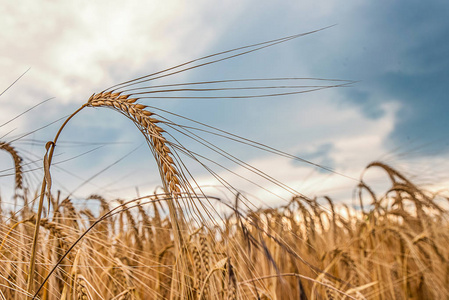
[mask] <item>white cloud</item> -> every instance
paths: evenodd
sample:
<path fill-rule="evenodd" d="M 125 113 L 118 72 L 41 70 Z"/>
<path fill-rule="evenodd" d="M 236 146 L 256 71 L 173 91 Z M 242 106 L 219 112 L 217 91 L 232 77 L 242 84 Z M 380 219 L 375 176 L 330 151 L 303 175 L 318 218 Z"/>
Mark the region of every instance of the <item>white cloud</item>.
<path fill-rule="evenodd" d="M 33 86 L 44 93 L 59 97 L 59 101 L 79 100 L 79 94 L 83 95 L 93 88 L 106 87 L 105 85 L 117 83 L 117 80 L 127 80 L 136 72 L 151 72 L 198 56 L 209 43 L 218 37 L 225 24 L 222 20 L 213 20 L 205 27 L 204 20 L 212 6 L 203 1 L 189 4 L 182 1 L 147 2 L 135 1 L 122 2 L 100 1 L 86 3 L 78 2 L 63 2 L 53 3 L 37 1 L 26 1 L 20 5 L 10 2 L 3 3 L 5 13 L 0 21 L 2 35 L 0 69 L 11 70 L 11 74 L 19 74 L 29 67 L 33 69 L 26 75 L 32 79 Z M 11 81 L 15 79 L 14 75 L 2 78 L 0 85 L 5 86 Z M 154 70 L 142 69 L 151 62 Z M 227 11 L 228 15 L 237 14 L 238 10 Z M 112 69 L 115 74 L 108 74 Z"/>

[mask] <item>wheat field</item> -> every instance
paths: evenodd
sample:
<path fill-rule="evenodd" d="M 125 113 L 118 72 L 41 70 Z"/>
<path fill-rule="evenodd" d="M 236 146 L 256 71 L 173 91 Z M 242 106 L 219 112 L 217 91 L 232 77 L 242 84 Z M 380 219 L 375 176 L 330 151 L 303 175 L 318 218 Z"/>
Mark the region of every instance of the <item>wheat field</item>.
<path fill-rule="evenodd" d="M 14 142 L 0 141 L 0 149 L 10 155 L 14 170 L 15 206 L 2 209 L 0 216 L 0 299 L 261 299 L 449 299 L 449 227 L 447 219 L 447 193 L 432 193 L 416 185 L 390 165 L 377 161 L 367 165 L 366 170 L 382 170 L 390 186 L 379 194 L 362 177 L 355 186 L 358 206 L 354 208 L 335 202 L 328 196 L 309 198 L 292 189 L 263 172 L 202 139 L 191 129 L 165 119 L 145 103 L 158 95 L 144 84 L 152 80 L 262 49 L 305 35 L 301 34 L 223 52 L 116 85 L 94 94 L 77 110 L 68 117 L 46 146 L 46 154 L 40 162 L 42 169 L 42 185 L 38 188 L 26 184 L 23 163 L 28 157 L 16 149 Z M 60 137 L 73 118 L 81 112 L 93 108 L 115 110 L 117 118 L 127 117 L 142 134 L 157 164 L 157 170 L 148 170 L 159 174 L 162 186 L 153 193 L 125 200 L 94 194 L 86 196 L 86 202 L 94 205 L 81 207 L 71 196 L 52 189 L 52 160 Z M 289 203 L 272 207 L 254 208 L 250 200 L 209 167 L 212 163 L 174 138 L 173 131 L 178 131 L 290 193 Z M 317 85 L 301 85 L 302 78 L 293 78 L 295 86 L 283 86 L 281 78 L 253 80 L 232 80 L 165 86 L 155 92 L 164 95 L 169 92 L 214 92 L 219 96 L 207 94 L 204 98 L 227 98 L 276 97 L 344 86 L 353 82 L 316 79 Z M 234 197 L 232 202 L 210 195 L 201 189 L 183 162 L 187 156 L 207 169 Z M 263 92 L 229 96 L 226 91 L 246 89 L 239 86 L 212 89 L 211 84 L 231 84 L 243 81 L 253 84 L 268 83 L 257 88 Z M 217 135 L 293 159 L 302 159 L 270 147 L 215 129 Z M 256 89 L 249 85 L 246 90 L 251 92 Z"/>

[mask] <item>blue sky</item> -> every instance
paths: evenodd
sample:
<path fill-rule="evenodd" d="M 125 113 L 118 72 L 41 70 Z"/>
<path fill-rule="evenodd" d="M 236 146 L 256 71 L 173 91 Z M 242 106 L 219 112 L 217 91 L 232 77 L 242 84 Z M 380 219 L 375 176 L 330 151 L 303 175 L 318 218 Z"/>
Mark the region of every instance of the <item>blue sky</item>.
<path fill-rule="evenodd" d="M 53 98 L 30 113 L 0 128 L 2 136 L 11 130 L 3 139 L 8 141 L 73 112 L 93 93 L 115 84 L 212 53 L 335 25 L 331 28 L 243 56 L 169 77 L 153 84 L 247 78 L 304 77 L 344 79 L 358 81 L 350 86 L 304 94 L 262 99 L 186 100 L 146 99 L 143 103 L 179 114 L 266 144 L 331 168 L 355 179 L 369 162 L 380 159 L 422 179 L 424 183 L 447 183 L 448 134 L 449 26 L 449 4 L 444 1 L 347 1 L 340 3 L 333 1 L 229 1 L 221 3 L 208 1 L 165 1 L 163 5 L 156 1 L 130 1 L 126 3 L 114 1 L 48 3 L 25 1 L 20 7 L 5 0 L 0 9 L 1 15 L 0 67 L 5 75 L 0 78 L 0 89 L 4 89 L 30 67 L 25 76 L 0 98 L 2 106 L 1 123 L 43 100 Z M 99 142 L 102 148 L 60 165 L 63 170 L 54 169 L 55 187 L 81 196 L 94 192 L 112 196 L 134 193 L 137 185 L 140 190 L 151 191 L 158 182 L 150 152 L 142 146 L 105 171 L 100 172 L 141 145 L 144 141 L 130 122 L 111 111 L 92 110 L 78 115 L 64 133 L 56 161 L 70 158 L 94 149 L 96 145 L 86 143 Z M 355 181 L 300 163 L 284 159 L 240 145 L 210 137 L 212 141 L 307 195 L 328 193 L 338 198 L 350 197 Z M 43 145 L 21 139 L 15 145 L 26 156 L 43 157 Z M 26 137 L 35 141 L 52 140 L 58 126 L 54 125 Z M 238 178 L 228 179 L 239 188 L 260 197 L 256 188 Z M 203 184 L 214 183 L 201 168 L 192 164 L 191 169 Z M 4 153 L 0 157 L 0 171 L 10 167 L 9 158 Z M 37 187 L 41 173 L 29 172 L 29 183 Z M 13 183 L 6 177 L 0 177 L 1 188 L 6 191 Z M 232 170 L 251 177 L 238 167 L 229 165 Z M 89 185 L 82 182 L 99 173 Z M 207 152 L 216 161 L 222 160 Z"/>

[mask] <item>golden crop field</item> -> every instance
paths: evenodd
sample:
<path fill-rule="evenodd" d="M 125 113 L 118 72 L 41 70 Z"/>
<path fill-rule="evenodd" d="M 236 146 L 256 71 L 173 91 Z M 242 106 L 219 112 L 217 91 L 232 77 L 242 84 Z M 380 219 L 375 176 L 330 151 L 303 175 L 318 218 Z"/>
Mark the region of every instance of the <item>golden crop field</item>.
<path fill-rule="evenodd" d="M 164 119 L 144 103 L 154 92 L 140 85 L 158 76 L 166 76 L 178 72 L 176 68 L 165 70 L 167 75 L 156 73 L 119 84 L 93 95 L 76 111 L 72 113 L 55 133 L 55 138 L 47 143 L 45 156 L 38 162 L 43 169 L 40 187 L 28 186 L 22 164 L 29 154 L 18 151 L 14 142 L 0 142 L 0 151 L 9 155 L 15 180 L 14 206 L 3 206 L 0 217 L 0 299 L 199 299 L 449 299 L 449 230 L 447 204 L 447 192 L 433 193 L 420 188 L 390 165 L 376 160 L 365 168 L 367 172 L 374 169 L 382 171 L 389 186 L 379 194 L 362 178 L 355 184 L 357 208 L 334 202 L 331 196 L 309 198 L 278 182 L 268 174 L 220 149 L 222 155 L 293 194 L 288 203 L 272 207 L 254 208 L 247 197 L 223 179 L 221 183 L 235 197 L 231 203 L 202 190 L 182 161 L 182 154 L 195 159 L 201 156 L 173 138 L 172 133 L 177 129 L 194 138 L 195 132 Z M 84 199 L 93 205 L 80 208 L 74 199 L 60 191 L 52 189 L 52 161 L 60 136 L 78 113 L 91 108 L 116 110 L 115 118 L 128 118 L 142 134 L 159 168 L 148 172 L 159 173 L 162 186 L 153 193 L 125 200 L 93 194 Z M 279 96 L 285 93 L 295 94 L 348 85 L 351 81 L 325 81 L 323 85 L 308 87 L 296 86 L 286 92 L 277 84 L 263 87 L 264 94 L 247 94 L 241 98 Z M 227 57 L 242 55 L 295 38 L 299 35 L 223 52 Z M 229 139 L 265 149 L 273 154 L 297 158 L 284 152 L 223 132 L 217 132 Z M 211 56 L 211 61 L 194 60 L 195 68 L 224 58 Z M 187 86 L 165 86 L 159 93 L 172 89 L 194 89 L 194 83 Z M 208 141 L 197 138 L 204 146 L 213 147 Z M 211 175 L 220 180 L 220 174 L 211 171 Z M 0 180 L 12 180 L 12 176 L 6 176 Z"/>

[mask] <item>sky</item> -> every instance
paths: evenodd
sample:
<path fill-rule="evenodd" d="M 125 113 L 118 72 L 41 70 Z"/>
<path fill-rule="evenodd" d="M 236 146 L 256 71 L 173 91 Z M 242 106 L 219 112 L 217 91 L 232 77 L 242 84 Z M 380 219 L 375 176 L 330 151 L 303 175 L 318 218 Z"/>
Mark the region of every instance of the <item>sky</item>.
<path fill-rule="evenodd" d="M 150 85 L 251 78 L 316 78 L 350 80 L 356 82 L 347 86 L 287 96 L 239 99 L 144 99 L 140 101 L 176 122 L 198 126 L 158 110 L 168 111 L 270 146 L 335 171 L 331 172 L 306 163 L 285 158 L 238 143 L 205 134 L 207 140 L 307 196 L 329 195 L 336 199 L 349 202 L 360 175 L 370 162 L 378 160 L 391 165 L 429 188 L 440 189 L 448 184 L 449 132 L 449 55 L 449 4 L 445 1 L 320 1 L 129 1 L 59 1 L 22 1 L 20 6 L 10 1 L 1 0 L 0 11 L 0 70 L 0 91 L 7 90 L 1 95 L 0 140 L 12 143 L 25 159 L 26 180 L 31 189 L 37 189 L 42 179 L 41 166 L 45 142 L 53 139 L 64 117 L 70 115 L 94 93 L 119 83 L 171 67 L 190 60 L 226 50 L 329 27 L 323 30 L 258 51 L 154 81 Z M 151 193 L 160 182 L 155 164 L 143 137 L 130 121 L 110 110 L 88 109 L 76 116 L 64 131 L 57 149 L 52 170 L 53 188 L 73 197 L 83 197 L 95 193 L 111 198 L 132 197 L 139 193 Z M 283 204 L 289 196 L 283 190 L 235 165 L 195 142 L 185 138 L 182 145 L 207 157 L 206 163 L 238 189 L 270 205 Z M 7 199 L 13 185 L 10 156 L 0 152 L 0 194 Z M 186 158 L 186 164 L 201 186 L 210 186 L 209 193 L 225 194 L 203 167 Z M 385 180 L 385 175 L 371 170 L 367 175 L 374 186 Z M 49 100 L 11 122 L 4 124 L 28 109 L 48 99 Z M 309 85 L 318 82 L 303 80 L 296 83 Z M 23 76 L 8 89 L 25 71 Z"/>

